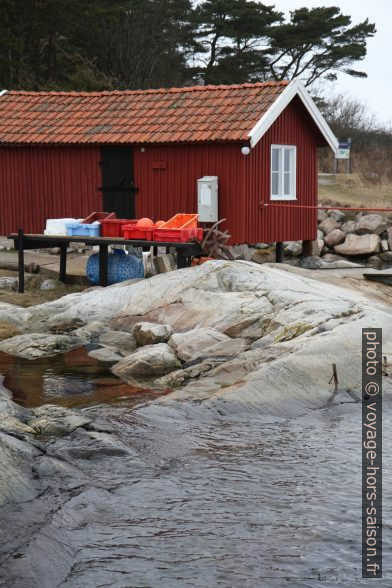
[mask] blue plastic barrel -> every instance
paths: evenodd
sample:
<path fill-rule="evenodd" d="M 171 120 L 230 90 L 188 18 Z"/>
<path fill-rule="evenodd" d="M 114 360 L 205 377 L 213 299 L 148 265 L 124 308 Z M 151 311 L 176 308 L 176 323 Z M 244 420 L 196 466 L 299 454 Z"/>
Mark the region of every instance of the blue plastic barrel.
<path fill-rule="evenodd" d="M 125 252 L 121 250 L 115 250 L 113 254 L 108 254 L 108 285 L 135 278 L 143 278 L 144 276 L 143 260 L 133 255 L 125 254 Z M 87 279 L 94 285 L 99 284 L 99 254 L 93 254 L 87 259 L 86 272 Z"/>

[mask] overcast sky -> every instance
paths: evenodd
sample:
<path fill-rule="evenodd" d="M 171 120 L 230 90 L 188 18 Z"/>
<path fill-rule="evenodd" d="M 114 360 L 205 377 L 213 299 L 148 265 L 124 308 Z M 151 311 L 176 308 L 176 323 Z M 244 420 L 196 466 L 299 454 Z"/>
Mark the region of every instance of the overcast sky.
<path fill-rule="evenodd" d="M 351 77 L 344 74 L 340 75 L 338 82 L 326 84 L 325 89 L 335 90 L 348 93 L 368 104 L 369 110 L 377 115 L 380 121 L 387 122 L 392 122 L 392 87 L 391 70 L 392 54 L 391 50 L 392 28 L 392 0 L 337 0 L 333 1 L 327 0 L 263 0 L 266 5 L 275 5 L 276 9 L 287 13 L 291 10 L 301 7 L 332 6 L 339 6 L 343 14 L 351 15 L 353 24 L 363 21 L 368 17 L 371 22 L 376 24 L 377 32 L 374 38 L 368 40 L 368 54 L 364 61 L 356 63 L 353 67 L 367 73 L 368 78 L 364 79 Z"/>

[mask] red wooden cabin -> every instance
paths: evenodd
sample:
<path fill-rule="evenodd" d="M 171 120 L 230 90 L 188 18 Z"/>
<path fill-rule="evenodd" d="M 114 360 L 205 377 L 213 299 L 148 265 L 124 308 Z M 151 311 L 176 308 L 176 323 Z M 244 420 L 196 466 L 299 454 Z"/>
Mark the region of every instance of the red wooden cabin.
<path fill-rule="evenodd" d="M 202 86 L 157 90 L 79 93 L 73 92 L 2 92 L 0 96 L 0 235 L 22 228 L 27 232 L 42 232 L 47 218 L 83 217 L 94 210 L 115 211 L 120 218 L 149 217 L 165 220 L 178 212 L 197 212 L 197 180 L 204 176 L 217 176 L 219 184 L 218 205 L 220 218 L 225 218 L 233 243 L 248 243 L 314 239 L 316 235 L 316 211 L 300 205 L 317 205 L 317 148 L 328 144 L 335 151 L 338 142 L 301 82 L 261 83 L 225 86 Z M 291 208 L 262 207 L 260 202 L 291 203 Z"/>

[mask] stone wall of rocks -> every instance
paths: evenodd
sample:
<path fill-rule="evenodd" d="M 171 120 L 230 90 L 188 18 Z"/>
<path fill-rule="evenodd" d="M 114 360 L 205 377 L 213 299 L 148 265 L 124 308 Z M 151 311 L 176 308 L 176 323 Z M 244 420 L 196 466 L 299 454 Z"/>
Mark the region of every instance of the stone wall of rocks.
<path fill-rule="evenodd" d="M 330 209 L 318 211 L 318 227 L 317 240 L 313 244 L 313 255 L 321 257 L 320 261 L 329 262 L 344 259 L 380 269 L 384 266 L 392 266 L 392 219 L 385 215 L 378 214 Z M 285 243 L 285 255 L 292 257 L 302 257 L 302 244 L 299 242 Z"/>

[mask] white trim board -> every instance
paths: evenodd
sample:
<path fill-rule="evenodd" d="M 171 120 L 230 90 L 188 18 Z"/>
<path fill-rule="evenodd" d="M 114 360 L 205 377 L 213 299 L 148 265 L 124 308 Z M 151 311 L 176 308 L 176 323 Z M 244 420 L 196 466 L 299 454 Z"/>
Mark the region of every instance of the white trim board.
<path fill-rule="evenodd" d="M 0 97 L 7 93 L 8 91 L 4 89 L 5 90 L 1 90 L 0 93 Z"/>
<path fill-rule="evenodd" d="M 260 119 L 249 133 L 250 143 L 253 149 L 256 145 L 295 96 L 299 96 L 307 110 L 313 119 L 316 125 L 335 154 L 338 148 L 338 141 L 331 129 L 305 87 L 302 82 L 298 80 L 294 80 L 286 87 L 269 109 Z"/>

